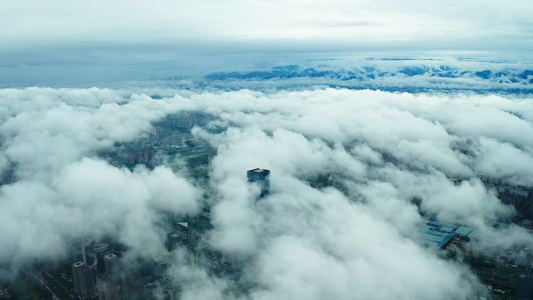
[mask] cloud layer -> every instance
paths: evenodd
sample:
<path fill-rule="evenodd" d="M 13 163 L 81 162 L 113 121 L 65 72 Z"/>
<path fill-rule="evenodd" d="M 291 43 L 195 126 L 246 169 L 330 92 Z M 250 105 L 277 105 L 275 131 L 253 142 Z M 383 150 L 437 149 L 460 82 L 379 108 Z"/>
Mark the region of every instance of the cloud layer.
<path fill-rule="evenodd" d="M 205 270 L 184 265 L 182 255 L 169 268 L 170 277 L 181 287 L 184 299 L 244 298 L 249 299 L 326 299 L 333 298 L 468 299 L 482 291 L 481 285 L 465 265 L 440 258 L 436 249 L 424 247 L 416 238 L 416 227 L 428 214 L 443 222 L 468 225 L 479 230 L 479 241 L 472 242 L 474 248 L 494 251 L 531 242 L 531 234 L 514 226 L 494 227 L 497 223 L 513 216 L 513 209 L 501 204 L 493 192 L 487 190 L 478 178 L 482 175 L 513 185 L 533 187 L 533 109 L 530 99 L 514 99 L 495 96 L 438 96 L 403 94 L 364 90 L 324 89 L 265 93 L 247 90 L 204 93 L 166 89 L 61 89 L 30 88 L 0 90 L 2 150 L 1 159 L 3 171 L 13 169 L 17 181 L 0 187 L 0 258 L 15 268 L 36 258 L 54 259 L 65 256 L 73 243 L 85 236 L 113 236 L 130 248 L 131 253 L 151 257 L 164 253 L 161 214 L 168 213 L 180 216 L 197 214 L 204 204 L 200 197 L 205 193 L 212 207 L 211 216 L 214 229 L 203 238 L 209 246 L 222 252 L 227 259 L 242 267 L 242 275 L 236 283 L 227 278 L 210 277 Z M 208 142 L 218 151 L 212 162 L 208 186 L 199 186 L 183 172 L 177 173 L 163 164 L 151 170 L 141 166 L 132 170 L 115 166 L 98 157 L 98 153 L 113 148 L 115 143 L 130 141 L 146 134 L 152 129 L 151 123 L 182 110 L 202 111 L 215 117 L 207 127 L 193 129 L 194 138 Z M 257 202 L 259 188 L 246 182 L 246 170 L 257 167 L 271 169 L 271 195 Z M 308 183 L 321 176 L 329 176 L 330 187 L 316 188 Z M 411 201 L 415 198 L 421 199 L 420 211 Z M 462 182 L 456 185 L 448 178 L 460 178 Z M 159 95 L 156 100 L 147 95 Z"/>

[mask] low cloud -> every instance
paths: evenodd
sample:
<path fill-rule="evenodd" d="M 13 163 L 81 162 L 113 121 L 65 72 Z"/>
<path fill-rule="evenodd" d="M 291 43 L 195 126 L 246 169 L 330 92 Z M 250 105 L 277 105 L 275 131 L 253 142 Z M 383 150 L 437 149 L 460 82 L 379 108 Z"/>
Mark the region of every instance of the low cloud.
<path fill-rule="evenodd" d="M 333 298 L 468 299 L 483 292 L 482 285 L 465 265 L 441 258 L 435 249 L 422 246 L 415 236 L 417 226 L 429 215 L 442 222 L 467 225 L 478 230 L 479 240 L 471 242 L 474 248 L 493 251 L 531 243 L 531 234 L 515 226 L 494 226 L 503 220 L 509 220 L 516 212 L 499 201 L 494 192 L 486 189 L 478 176 L 500 178 L 510 184 L 533 187 L 533 159 L 532 122 L 530 101 L 493 96 L 438 96 L 402 94 L 363 90 L 325 89 L 265 93 L 247 90 L 228 92 L 200 92 L 161 90 L 156 100 L 157 89 L 114 90 L 106 89 L 46 89 L 0 90 L 4 105 L 0 112 L 3 170 L 13 169 L 15 181 L 0 187 L 0 240 L 0 258 L 16 268 L 35 259 L 55 259 L 67 256 L 74 242 L 86 236 L 118 238 L 132 255 L 150 257 L 165 254 L 162 215 L 195 216 L 204 208 L 203 195 L 211 206 L 212 231 L 202 237 L 202 241 L 242 268 L 240 278 L 213 277 L 201 266 L 189 265 L 186 251 L 175 253 L 175 261 L 169 261 L 169 275 L 185 299 L 318 299 Z M 205 127 L 192 129 L 193 139 L 207 142 L 217 151 L 210 164 L 209 182 L 201 186 L 184 171 L 178 172 L 165 165 L 130 169 L 113 165 L 98 155 L 120 144 L 151 134 L 153 123 L 168 115 L 186 110 L 202 111 L 212 115 L 213 121 Z M 247 183 L 245 171 L 257 167 L 271 169 L 271 193 L 258 201 L 259 186 Z M 328 184 L 314 185 L 317 178 L 325 179 Z M 412 200 L 421 199 L 418 208 Z"/>

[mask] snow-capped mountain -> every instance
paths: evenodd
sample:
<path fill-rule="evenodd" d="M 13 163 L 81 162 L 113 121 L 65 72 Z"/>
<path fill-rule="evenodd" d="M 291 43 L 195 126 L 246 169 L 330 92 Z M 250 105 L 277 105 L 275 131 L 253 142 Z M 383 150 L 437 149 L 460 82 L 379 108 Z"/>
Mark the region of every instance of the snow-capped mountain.
<path fill-rule="evenodd" d="M 310 66 L 302 65 L 291 65 L 277 66 L 267 69 L 212 73 L 204 76 L 205 82 L 210 85 L 236 87 L 236 85 L 247 88 L 275 86 L 305 86 L 322 85 L 355 89 L 379 89 L 393 91 L 422 92 L 430 90 L 453 91 L 497 92 L 502 93 L 525 94 L 533 93 L 533 66 L 529 65 L 491 62 L 483 63 L 456 62 L 452 64 L 442 64 L 438 61 L 419 61 L 404 59 L 384 59 L 375 61 L 368 58 L 364 63 L 342 65 L 338 64 Z"/>

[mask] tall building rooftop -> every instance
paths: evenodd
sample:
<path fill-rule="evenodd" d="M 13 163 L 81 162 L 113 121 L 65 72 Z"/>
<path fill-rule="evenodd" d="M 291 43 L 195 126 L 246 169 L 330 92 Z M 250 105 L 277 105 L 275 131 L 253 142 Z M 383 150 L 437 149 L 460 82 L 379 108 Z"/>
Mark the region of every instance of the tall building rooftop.
<path fill-rule="evenodd" d="M 266 169 L 258 168 L 254 168 L 256 169 L 249 170 L 248 172 L 258 173 L 265 174 L 265 173 L 268 174 L 270 173 L 270 171 Z"/>
<path fill-rule="evenodd" d="M 72 265 L 77 268 L 78 267 L 80 267 L 84 265 L 84 263 L 80 261 L 77 262 Z"/>
<path fill-rule="evenodd" d="M 258 183 L 261 189 L 261 193 L 260 197 L 262 197 L 270 193 L 270 182 L 269 180 L 270 170 L 260 168 L 256 168 L 247 171 L 247 177 L 249 182 L 253 182 Z"/>

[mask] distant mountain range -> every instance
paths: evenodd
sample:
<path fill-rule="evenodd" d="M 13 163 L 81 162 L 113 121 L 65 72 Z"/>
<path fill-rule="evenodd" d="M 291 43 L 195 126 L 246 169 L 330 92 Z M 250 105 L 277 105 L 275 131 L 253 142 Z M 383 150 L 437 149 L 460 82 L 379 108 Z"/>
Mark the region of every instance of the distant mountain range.
<path fill-rule="evenodd" d="M 395 91 L 420 92 L 431 90 L 453 91 L 466 90 L 481 92 L 520 93 L 529 94 L 533 93 L 533 66 L 522 66 L 504 67 L 500 64 L 487 64 L 490 68 L 484 69 L 482 65 L 451 66 L 447 65 L 405 65 L 407 60 L 402 60 L 402 64 L 398 66 L 397 61 L 387 62 L 382 59 L 381 64 L 343 67 L 345 66 L 335 66 L 321 65 L 314 67 L 306 67 L 299 65 L 278 66 L 264 70 L 237 72 L 221 72 L 209 74 L 203 77 L 204 83 L 209 85 L 237 87 L 260 87 L 266 82 L 275 82 L 277 86 L 284 86 L 321 85 L 357 89 L 378 89 Z"/>

